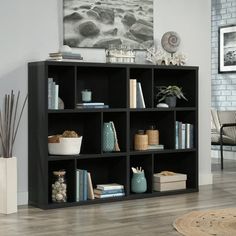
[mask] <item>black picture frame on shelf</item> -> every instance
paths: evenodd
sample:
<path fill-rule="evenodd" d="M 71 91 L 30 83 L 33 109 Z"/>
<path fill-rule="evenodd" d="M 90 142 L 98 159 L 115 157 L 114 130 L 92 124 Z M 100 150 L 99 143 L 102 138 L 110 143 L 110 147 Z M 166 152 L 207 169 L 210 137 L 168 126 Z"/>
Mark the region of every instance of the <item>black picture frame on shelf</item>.
<path fill-rule="evenodd" d="M 219 73 L 223 73 L 236 72 L 236 25 L 226 25 L 228 26 L 223 26 L 219 27 Z"/>

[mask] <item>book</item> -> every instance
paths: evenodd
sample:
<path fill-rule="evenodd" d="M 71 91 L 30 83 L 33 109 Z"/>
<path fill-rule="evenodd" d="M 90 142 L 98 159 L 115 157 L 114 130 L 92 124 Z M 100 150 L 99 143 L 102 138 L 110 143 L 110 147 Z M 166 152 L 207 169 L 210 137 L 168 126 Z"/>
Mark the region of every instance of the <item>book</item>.
<path fill-rule="evenodd" d="M 112 189 L 108 190 L 94 189 L 94 194 L 100 195 L 111 194 L 120 193 L 124 193 L 124 189 Z"/>
<path fill-rule="evenodd" d="M 177 120 L 175 123 L 175 149 L 178 149 L 179 147 L 179 138 L 178 129 L 179 123 Z"/>
<path fill-rule="evenodd" d="M 164 149 L 164 145 L 162 144 L 156 144 L 154 145 L 148 145 L 148 150 L 159 149 Z"/>
<path fill-rule="evenodd" d="M 190 148 L 194 148 L 194 125 L 192 124 L 190 124 Z"/>
<path fill-rule="evenodd" d="M 190 148 L 190 125 L 188 122 L 186 125 L 186 133 L 185 137 L 186 141 L 186 148 Z"/>
<path fill-rule="evenodd" d="M 76 201 L 79 201 L 80 200 L 79 196 L 80 190 L 80 180 L 79 176 L 80 176 L 78 168 L 76 171 Z"/>
<path fill-rule="evenodd" d="M 86 106 L 88 105 L 84 105 L 78 106 L 77 104 L 76 108 L 79 109 L 84 109 L 99 108 L 109 108 L 109 105 L 92 105 Z"/>
<path fill-rule="evenodd" d="M 58 109 L 58 104 L 59 90 L 59 85 L 55 84 L 55 88 L 54 99 L 54 109 Z"/>
<path fill-rule="evenodd" d="M 48 109 L 52 109 L 52 90 L 53 82 L 53 78 L 48 78 Z"/>
<path fill-rule="evenodd" d="M 105 190 L 118 189 L 124 189 L 124 186 L 116 183 L 111 183 L 109 184 L 99 184 L 97 185 L 97 189 Z"/>
<path fill-rule="evenodd" d="M 93 200 L 95 198 L 93 188 L 91 176 L 90 172 L 87 172 L 87 176 L 88 188 L 87 187 L 88 193 L 88 199 Z"/>
<path fill-rule="evenodd" d="M 106 194 L 98 195 L 100 194 L 95 194 L 95 198 L 102 198 L 117 197 L 123 196 L 126 194 L 124 193 L 115 193 L 113 194 Z"/>
<path fill-rule="evenodd" d="M 87 170 L 82 170 L 83 174 L 83 200 L 87 200 L 88 198 L 88 184 L 87 180 L 88 180 L 87 174 Z"/>
<path fill-rule="evenodd" d="M 87 102 L 83 103 L 77 103 L 76 106 L 87 106 L 100 105 L 104 105 L 104 103 L 102 102 Z"/>
<path fill-rule="evenodd" d="M 133 91 L 132 82 L 130 79 L 129 81 L 130 95 L 130 108 L 133 108 Z"/>
<path fill-rule="evenodd" d="M 182 147 L 182 122 L 178 122 L 178 149 L 181 149 Z"/>
<path fill-rule="evenodd" d="M 136 103 L 137 88 L 137 80 L 135 79 L 130 79 L 130 108 L 136 108 L 136 105 L 137 101 Z"/>
<path fill-rule="evenodd" d="M 139 81 L 137 84 L 137 97 L 136 101 L 137 103 L 136 107 L 139 108 L 146 108 L 143 95 L 141 84 Z"/>
<path fill-rule="evenodd" d="M 186 130 L 186 124 L 184 123 L 182 123 L 182 133 L 181 131 L 182 139 L 182 144 L 181 148 L 184 149 L 186 148 L 186 134 L 185 136 Z"/>
<path fill-rule="evenodd" d="M 77 170 L 79 173 L 79 201 L 85 200 L 84 199 L 83 193 L 84 189 L 83 191 L 84 188 L 83 183 L 84 182 L 83 178 L 84 178 L 83 174 L 83 170 L 79 169 Z"/>

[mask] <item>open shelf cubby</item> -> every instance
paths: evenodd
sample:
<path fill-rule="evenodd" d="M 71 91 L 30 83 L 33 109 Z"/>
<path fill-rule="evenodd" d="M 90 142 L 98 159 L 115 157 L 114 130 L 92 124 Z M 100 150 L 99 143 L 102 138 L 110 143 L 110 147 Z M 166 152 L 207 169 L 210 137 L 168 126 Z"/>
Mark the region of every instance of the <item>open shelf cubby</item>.
<path fill-rule="evenodd" d="M 73 206 L 95 203 L 100 203 L 150 197 L 156 197 L 168 194 L 174 194 L 198 191 L 198 67 L 188 66 L 159 66 L 148 64 L 144 65 L 134 64 L 90 63 L 70 61 L 43 61 L 28 63 L 28 90 L 29 98 L 28 103 L 29 137 L 28 142 L 29 163 L 28 167 L 29 179 L 29 204 L 45 209 Z M 78 169 L 85 170 L 91 174 L 92 188 L 96 188 L 98 184 L 105 184 L 116 183 L 124 186 L 124 196 L 90 200 L 77 201 L 77 185 Z M 76 155 L 49 155 L 48 148 L 48 136 L 62 133 L 66 130 L 73 130 L 83 137 L 80 154 Z M 153 174 L 165 170 L 187 174 L 186 189 L 164 192 L 153 192 Z M 188 100 L 178 100 L 175 108 L 157 108 L 156 92 L 158 86 L 167 86 L 170 85 L 177 85 L 181 87 Z M 164 145 L 164 149 L 155 149 L 139 151 L 134 150 L 134 137 L 138 130 L 146 130 L 153 124 L 159 131 L 159 142 Z M 67 202 L 59 203 L 52 203 L 52 191 L 53 171 L 65 170 L 67 185 Z M 193 145 L 189 148 L 176 149 L 176 121 L 192 125 L 192 131 Z M 114 123 L 120 151 L 103 152 L 103 124 L 110 121 Z M 132 193 L 131 186 L 132 172 L 131 167 L 141 167 L 144 171 L 147 182 L 147 192 L 138 194 Z M 145 104 L 145 108 L 130 108 L 130 79 L 135 79 L 141 83 L 143 97 Z M 58 96 L 65 105 L 59 109 L 48 109 L 48 78 L 52 78 L 59 87 L 59 92 Z M 76 103 L 82 103 L 81 92 L 86 89 L 92 90 L 92 102 L 102 102 L 110 108 L 76 108 Z"/>

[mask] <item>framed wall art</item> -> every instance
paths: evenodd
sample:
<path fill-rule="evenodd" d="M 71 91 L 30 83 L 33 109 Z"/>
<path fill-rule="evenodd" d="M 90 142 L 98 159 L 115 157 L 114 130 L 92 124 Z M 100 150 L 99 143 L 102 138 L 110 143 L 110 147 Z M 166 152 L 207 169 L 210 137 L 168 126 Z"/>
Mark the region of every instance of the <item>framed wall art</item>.
<path fill-rule="evenodd" d="M 230 72 L 236 72 L 236 25 L 230 25 L 228 26 L 223 26 L 219 28 L 219 73 Z"/>
<path fill-rule="evenodd" d="M 149 47 L 153 44 L 153 0 L 95 0 L 63 0 L 63 43 L 73 48 L 106 48 L 110 45 L 127 45 L 134 49 L 145 49 Z"/>

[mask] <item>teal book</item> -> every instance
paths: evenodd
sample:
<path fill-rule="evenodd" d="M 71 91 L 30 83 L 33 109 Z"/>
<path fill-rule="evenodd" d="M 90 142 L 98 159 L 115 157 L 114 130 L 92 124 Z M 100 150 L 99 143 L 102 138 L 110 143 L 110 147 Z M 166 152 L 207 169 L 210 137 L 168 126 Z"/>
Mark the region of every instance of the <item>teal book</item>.
<path fill-rule="evenodd" d="M 79 171 L 77 168 L 76 173 L 76 201 L 80 201 L 79 195 L 80 191 L 80 180 L 79 175 Z"/>
<path fill-rule="evenodd" d="M 87 178 L 88 180 L 87 175 L 87 170 L 83 170 L 83 200 L 87 200 L 88 198 L 88 183 Z"/>

